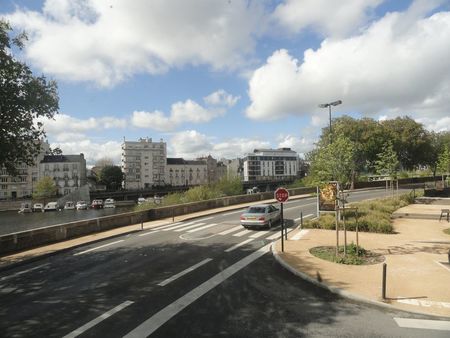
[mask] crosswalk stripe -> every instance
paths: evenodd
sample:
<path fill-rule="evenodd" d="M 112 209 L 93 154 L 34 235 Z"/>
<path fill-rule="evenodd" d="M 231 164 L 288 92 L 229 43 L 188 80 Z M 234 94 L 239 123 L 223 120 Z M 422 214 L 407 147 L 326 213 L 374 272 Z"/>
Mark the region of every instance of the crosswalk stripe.
<path fill-rule="evenodd" d="M 182 271 L 163 281 L 158 284 L 160 286 L 164 286 L 181 277 L 187 274 L 188 273 L 193 271 L 203 265 L 211 261 L 213 259 L 211 258 L 206 258 L 200 262 Z"/>
<path fill-rule="evenodd" d="M 199 227 L 199 228 L 192 229 L 187 231 L 188 233 L 192 233 L 206 229 L 217 225 L 217 223 L 213 223 L 208 225 L 207 225 Z"/>
<path fill-rule="evenodd" d="M 152 228 L 154 230 L 160 230 L 170 227 L 178 225 L 184 223 L 182 222 L 175 222 L 177 223 L 172 223 L 159 226 Z"/>
<path fill-rule="evenodd" d="M 168 227 L 162 230 L 164 231 L 168 231 L 176 229 L 189 225 L 196 223 L 196 221 L 191 221 L 193 222 L 184 223 L 174 226 Z"/>
<path fill-rule="evenodd" d="M 230 252 L 250 242 L 254 240 L 255 239 L 249 238 L 251 239 L 244 240 L 244 241 L 237 244 L 225 250 L 225 252 Z"/>
<path fill-rule="evenodd" d="M 450 321 L 432 320 L 417 319 L 405 318 L 401 318 L 393 317 L 394 321 L 396 322 L 399 327 L 409 328 L 424 329 L 439 330 L 446 331 L 450 331 Z"/>
<path fill-rule="evenodd" d="M 238 237 L 240 237 L 251 232 L 251 230 L 246 229 L 244 230 L 233 235 L 233 236 Z"/>
<path fill-rule="evenodd" d="M 179 232 L 194 228 L 198 227 L 199 226 L 205 225 L 207 223 L 196 223 L 196 224 L 184 227 L 174 230 L 175 232 Z"/>
<path fill-rule="evenodd" d="M 270 232 L 271 231 L 259 231 L 249 236 L 251 238 L 258 238 Z"/>
<path fill-rule="evenodd" d="M 236 231 L 243 228 L 242 227 L 242 226 L 239 225 L 239 226 L 234 227 L 230 229 L 224 231 L 218 234 L 221 235 L 226 235 Z"/>
<path fill-rule="evenodd" d="M 308 230 L 303 229 L 301 230 L 296 234 L 292 237 L 291 236 L 291 240 L 295 240 L 295 241 L 300 239 L 304 236 L 310 231 Z"/>
<path fill-rule="evenodd" d="M 280 237 L 280 231 L 277 231 L 276 233 L 266 238 L 266 239 L 271 240 L 272 240 L 276 239 Z"/>

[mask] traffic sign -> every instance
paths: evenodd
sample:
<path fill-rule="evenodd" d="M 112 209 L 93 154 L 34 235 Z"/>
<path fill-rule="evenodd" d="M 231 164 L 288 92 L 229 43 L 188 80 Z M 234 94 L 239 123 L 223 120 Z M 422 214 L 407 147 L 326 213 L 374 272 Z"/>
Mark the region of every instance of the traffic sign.
<path fill-rule="evenodd" d="M 287 201 L 289 198 L 289 193 L 287 189 L 283 188 L 277 188 L 275 192 L 275 198 L 278 202 L 282 203 Z"/>

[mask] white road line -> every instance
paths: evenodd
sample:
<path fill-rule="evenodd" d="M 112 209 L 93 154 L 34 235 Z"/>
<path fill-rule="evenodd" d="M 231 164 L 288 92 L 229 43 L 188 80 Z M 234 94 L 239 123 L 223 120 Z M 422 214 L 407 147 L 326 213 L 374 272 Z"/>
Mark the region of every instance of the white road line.
<path fill-rule="evenodd" d="M 397 302 L 410 305 L 420 306 L 430 308 L 428 307 L 433 307 L 450 309 L 450 303 L 446 302 L 442 302 L 426 300 L 418 299 L 398 299 Z"/>
<path fill-rule="evenodd" d="M 300 239 L 304 236 L 310 231 L 308 230 L 303 229 L 301 230 L 296 234 L 292 237 L 289 239 L 296 241 Z"/>
<path fill-rule="evenodd" d="M 208 218 L 204 218 L 196 220 L 196 222 L 201 222 L 215 218 L 213 217 L 206 217 Z"/>
<path fill-rule="evenodd" d="M 207 225 L 197 228 L 186 231 L 189 233 L 191 233 L 203 230 L 217 225 L 217 223 L 213 223 L 211 224 Z"/>
<path fill-rule="evenodd" d="M 106 319 L 125 308 L 134 303 L 133 301 L 126 301 L 108 311 L 104 313 L 98 317 L 87 323 L 75 330 L 64 336 L 63 338 L 71 338 L 76 337 L 93 327 L 102 321 Z"/>
<path fill-rule="evenodd" d="M 179 232 L 194 228 L 207 224 L 205 223 L 199 223 L 192 225 L 181 228 L 174 230 L 175 232 Z"/>
<path fill-rule="evenodd" d="M 253 238 L 249 238 L 251 239 L 244 240 L 244 241 L 237 244 L 225 250 L 225 252 L 230 252 L 250 242 L 254 240 Z"/>
<path fill-rule="evenodd" d="M 0 278 L 0 281 L 4 281 L 21 275 L 38 269 L 49 265 L 49 263 L 47 263 L 45 264 L 39 265 L 29 269 L 17 272 L 11 275 L 5 276 Z"/>
<path fill-rule="evenodd" d="M 251 232 L 251 230 L 246 229 L 244 230 L 233 235 L 233 236 L 238 237 L 242 237 L 242 236 Z"/>
<path fill-rule="evenodd" d="M 239 226 L 237 226 L 232 228 L 219 233 L 219 235 L 226 235 L 236 231 L 243 228 L 242 227 L 240 224 Z"/>
<path fill-rule="evenodd" d="M 270 232 L 271 231 L 259 231 L 249 236 L 251 238 L 258 238 Z"/>
<path fill-rule="evenodd" d="M 213 259 L 211 258 L 206 258 L 200 262 L 184 270 L 179 273 L 174 275 L 158 284 L 160 286 L 164 286 L 179 278 L 188 273 L 207 263 Z"/>
<path fill-rule="evenodd" d="M 436 330 L 449 331 L 450 331 L 450 321 L 428 320 L 419 319 L 401 318 L 397 318 L 395 317 L 393 318 L 399 327 L 409 328 L 424 329 Z"/>
<path fill-rule="evenodd" d="M 230 277 L 248 265 L 262 256 L 269 251 L 270 244 L 268 244 L 249 255 L 231 266 L 220 272 L 211 278 L 161 310 L 157 313 L 145 321 L 133 330 L 127 334 L 124 338 L 133 338 L 148 337 L 160 327 L 173 317 L 195 301 Z"/>
<path fill-rule="evenodd" d="M 113 242 L 96 247 L 80 252 L 74 254 L 74 256 L 80 255 L 83 254 L 99 249 L 116 244 L 125 241 L 123 240 L 120 240 Z"/>
<path fill-rule="evenodd" d="M 222 216 L 226 216 L 238 213 L 242 213 L 245 209 L 240 210 L 231 212 L 230 212 L 223 214 L 222 215 Z"/>
<path fill-rule="evenodd" d="M 141 234 L 137 235 L 141 237 L 144 236 L 151 235 L 151 234 L 159 232 L 159 230 L 155 230 Z"/>
<path fill-rule="evenodd" d="M 284 212 L 285 211 L 297 208 L 303 208 L 303 207 L 316 204 L 317 203 L 310 203 L 308 204 L 300 205 L 292 207 L 286 208 L 284 208 Z"/>
<path fill-rule="evenodd" d="M 168 231 L 176 229 L 189 225 L 196 223 L 196 221 L 191 221 L 193 222 L 183 223 L 178 225 L 167 227 L 164 229 L 162 230 L 164 231 Z"/>
<path fill-rule="evenodd" d="M 160 230 L 170 227 L 175 226 L 181 224 L 183 224 L 183 222 L 174 222 L 176 223 L 165 224 L 167 225 L 158 226 L 152 229 L 158 230 Z"/>
<path fill-rule="evenodd" d="M 277 230 L 274 234 L 266 238 L 266 239 L 270 240 L 274 240 L 280 237 L 281 233 L 280 235 L 281 230 L 279 231 Z"/>

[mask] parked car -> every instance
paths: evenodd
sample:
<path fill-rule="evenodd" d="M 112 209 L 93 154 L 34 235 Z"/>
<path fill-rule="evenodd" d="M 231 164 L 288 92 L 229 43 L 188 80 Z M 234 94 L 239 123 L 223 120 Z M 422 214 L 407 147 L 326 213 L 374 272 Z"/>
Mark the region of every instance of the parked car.
<path fill-rule="evenodd" d="M 78 201 L 76 204 L 76 209 L 79 210 L 86 210 L 88 207 L 87 203 L 84 201 Z"/>
<path fill-rule="evenodd" d="M 114 199 L 110 198 L 109 198 L 105 200 L 104 204 L 104 208 L 116 208 Z"/>
<path fill-rule="evenodd" d="M 45 205 L 44 210 L 44 212 L 51 211 L 56 211 L 58 210 L 58 206 L 57 202 L 49 202 Z"/>
<path fill-rule="evenodd" d="M 91 208 L 96 209 L 102 209 L 103 207 L 103 200 L 99 199 L 96 199 L 92 201 Z"/>
<path fill-rule="evenodd" d="M 252 226 L 259 227 L 268 227 L 270 230 L 271 226 L 280 220 L 280 210 L 272 205 L 268 204 L 262 204 L 260 205 L 250 206 L 240 217 L 240 221 L 241 225 L 247 228 Z"/>
<path fill-rule="evenodd" d="M 31 203 L 27 202 L 23 202 L 25 203 L 21 203 L 21 206 L 19 210 L 19 213 L 27 213 L 32 212 L 32 210 Z"/>
<path fill-rule="evenodd" d="M 137 201 L 138 205 L 140 205 L 147 202 L 147 200 L 145 198 L 141 197 L 139 197 Z"/>
<path fill-rule="evenodd" d="M 44 205 L 41 203 L 35 203 L 33 206 L 33 212 L 43 212 Z"/>
<path fill-rule="evenodd" d="M 64 209 L 67 210 L 73 210 L 75 209 L 75 205 L 73 201 L 66 201 L 65 206 L 64 204 Z"/>

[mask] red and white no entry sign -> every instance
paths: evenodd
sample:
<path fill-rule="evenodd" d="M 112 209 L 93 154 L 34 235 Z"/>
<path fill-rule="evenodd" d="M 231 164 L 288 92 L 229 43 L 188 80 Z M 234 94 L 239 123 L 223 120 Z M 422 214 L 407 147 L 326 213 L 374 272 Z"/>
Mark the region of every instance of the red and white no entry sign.
<path fill-rule="evenodd" d="M 275 192 L 275 198 L 278 202 L 282 203 L 287 201 L 289 197 L 289 193 L 287 189 L 283 188 L 277 188 Z"/>

